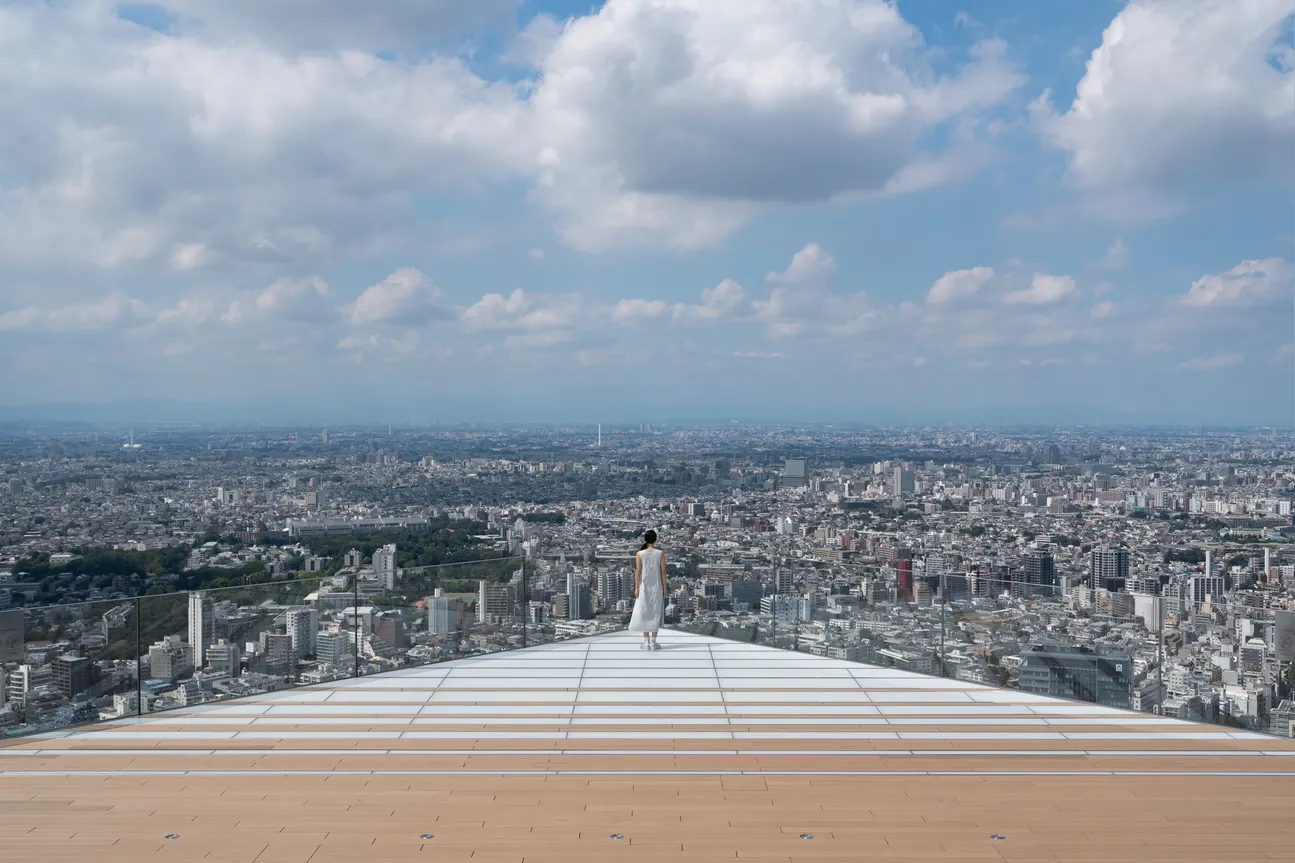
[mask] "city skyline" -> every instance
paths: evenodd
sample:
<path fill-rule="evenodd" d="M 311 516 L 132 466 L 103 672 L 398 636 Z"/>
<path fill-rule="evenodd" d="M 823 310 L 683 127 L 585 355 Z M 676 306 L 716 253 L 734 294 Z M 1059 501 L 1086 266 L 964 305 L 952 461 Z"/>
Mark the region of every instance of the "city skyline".
<path fill-rule="evenodd" d="M 331 435 L 266 429 L 0 430 L 0 611 L 11 634 L 0 667 L 0 735 L 18 735 L 386 672 L 622 629 L 633 607 L 633 557 L 646 526 L 657 530 L 667 554 L 668 629 L 776 646 L 817 656 L 1290 737 L 1295 613 L 1294 488 L 1291 433 L 1033 429 L 670 428 L 628 427 L 593 427 L 338 429 Z"/>
<path fill-rule="evenodd" d="M 644 0 L 390 4 L 380 14 L 339 2 L 276 6 L 237 2 L 64 3 L 0 5 L 0 84 L 14 94 L 0 144 L 0 358 L 11 371 L 0 391 L 0 418 L 115 420 L 483 421 L 735 417 L 832 421 L 1138 423 L 1290 426 L 1295 412 L 1295 245 L 1291 152 L 1295 144 L 1295 9 L 1288 0 L 1145 0 L 1080 4 L 819 2 Z"/>

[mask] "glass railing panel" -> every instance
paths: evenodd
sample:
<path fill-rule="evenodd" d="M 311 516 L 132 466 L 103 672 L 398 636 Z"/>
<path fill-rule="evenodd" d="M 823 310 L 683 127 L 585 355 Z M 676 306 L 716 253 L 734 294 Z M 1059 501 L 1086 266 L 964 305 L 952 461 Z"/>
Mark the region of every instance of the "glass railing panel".
<path fill-rule="evenodd" d="M 944 580 L 940 645 L 940 674 L 966 682 L 1020 688 L 1020 670 L 1029 651 L 1061 652 L 1087 645 L 1081 633 L 1089 631 L 1070 614 L 1069 599 L 1057 585 L 949 574 Z M 1127 707 L 1128 687 L 1118 692 L 1088 679 L 1091 675 L 1077 675 L 1073 681 L 1063 675 L 1051 683 L 1052 694 L 1059 698 L 1064 685 L 1068 697 Z M 1094 669 L 1106 670 L 1105 663 L 1093 664 Z M 1047 662 L 1067 664 L 1055 657 Z M 1088 661 L 1074 661 L 1084 666 Z"/>
<path fill-rule="evenodd" d="M 521 558 L 506 558 L 399 569 L 392 573 L 360 572 L 357 589 L 359 606 L 354 623 L 358 630 L 359 674 L 368 675 L 474 655 L 522 647 L 527 641 L 523 580 L 525 567 Z"/>
<path fill-rule="evenodd" d="M 695 597 L 666 628 L 998 687 L 1074 701 L 1281 736 L 1295 723 L 1295 670 L 1277 663 L 1272 643 L 1273 611 L 1265 606 L 1221 600 L 1195 602 L 1071 584 L 1032 583 L 1026 575 L 1008 579 L 947 572 L 934 579 L 879 567 L 834 578 L 830 592 L 821 587 L 835 572 L 799 572 L 792 591 L 783 598 L 765 593 L 757 607 L 744 600 L 738 610 Z M 1232 632 L 1236 644 L 1220 643 L 1211 652 L 1200 649 L 1211 632 Z"/>
<path fill-rule="evenodd" d="M 354 596 L 344 576 L 279 581 L 173 594 L 140 597 L 141 662 L 145 671 L 141 686 L 141 713 L 154 712 L 292 688 L 352 676 L 355 665 L 354 638 L 350 635 L 347 611 L 354 606 Z"/>
<path fill-rule="evenodd" d="M 531 558 L 526 560 L 525 601 L 517 609 L 525 622 L 526 644 L 532 646 L 568 641 L 608 632 L 623 631 L 629 623 L 634 603 L 632 574 L 634 564 L 632 555 L 627 554 L 622 560 L 609 560 L 601 558 L 592 564 L 578 564 L 560 560 Z"/>
<path fill-rule="evenodd" d="M 1147 621 L 1148 665 L 1158 656 L 1162 661 L 1151 669 L 1140 686 L 1157 693 L 1156 710 L 1167 716 L 1213 723 L 1232 729 L 1290 737 L 1295 719 L 1295 664 L 1281 662 L 1276 651 L 1275 606 L 1265 606 L 1258 594 L 1252 594 L 1253 604 L 1207 596 L 1195 597 L 1165 597 L 1162 602 L 1164 616 L 1159 639 L 1153 615 Z"/>
<path fill-rule="evenodd" d="M 0 735 L 13 736 L 57 730 L 77 725 L 132 716 L 138 713 L 137 603 L 133 598 L 95 602 L 15 609 L 0 614 L 0 655 L 8 661 L 0 662 Z"/>
<path fill-rule="evenodd" d="M 760 622 L 757 616 L 749 615 L 722 617 L 715 616 L 710 618 L 694 615 L 681 619 L 678 625 L 666 627 L 695 634 L 748 643 L 757 643 L 760 636 Z"/>

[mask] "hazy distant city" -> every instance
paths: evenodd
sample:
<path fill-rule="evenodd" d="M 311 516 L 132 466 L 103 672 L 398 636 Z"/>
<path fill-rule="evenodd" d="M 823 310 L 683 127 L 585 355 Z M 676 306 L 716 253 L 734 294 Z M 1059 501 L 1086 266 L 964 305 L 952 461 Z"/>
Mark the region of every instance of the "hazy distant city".
<path fill-rule="evenodd" d="M 1288 430 L 991 429 L 701 425 L 673 427 L 634 426 L 364 428 L 54 427 L 5 430 L 0 438 L 0 618 L 23 633 L 0 667 L 0 729 L 19 734 L 623 628 L 633 604 L 632 556 L 642 529 L 656 527 L 670 563 L 668 625 L 692 631 L 1101 704 L 1295 736 L 1295 705 L 1281 657 L 1277 619 L 1295 601 L 1295 438 Z"/>

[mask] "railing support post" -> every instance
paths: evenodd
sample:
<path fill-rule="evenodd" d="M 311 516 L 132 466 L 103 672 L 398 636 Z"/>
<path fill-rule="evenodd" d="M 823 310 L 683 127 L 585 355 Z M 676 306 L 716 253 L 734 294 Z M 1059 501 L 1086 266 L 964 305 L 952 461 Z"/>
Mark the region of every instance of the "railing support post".
<path fill-rule="evenodd" d="M 945 616 L 947 601 L 947 589 L 946 574 L 942 571 L 940 575 L 939 592 L 940 590 L 940 632 L 939 661 L 940 677 L 946 677 L 945 651 L 945 635 L 946 623 Z"/>
<path fill-rule="evenodd" d="M 134 600 L 134 612 L 136 623 L 136 640 L 137 646 L 135 654 L 136 662 L 136 672 L 137 696 L 136 715 L 141 717 L 143 713 L 142 690 L 142 624 L 140 599 L 137 595 Z"/>

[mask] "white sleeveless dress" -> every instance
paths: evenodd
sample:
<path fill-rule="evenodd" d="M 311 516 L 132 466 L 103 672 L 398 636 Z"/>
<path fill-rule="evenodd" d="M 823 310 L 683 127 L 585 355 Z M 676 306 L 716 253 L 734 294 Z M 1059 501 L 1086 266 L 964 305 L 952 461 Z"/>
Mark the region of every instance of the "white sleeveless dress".
<path fill-rule="evenodd" d="M 638 552 L 638 558 L 641 562 L 641 576 L 639 592 L 628 629 L 637 632 L 654 632 L 659 630 L 664 617 L 665 596 L 660 573 L 662 553 L 659 549 L 646 549 Z"/>

